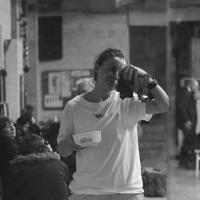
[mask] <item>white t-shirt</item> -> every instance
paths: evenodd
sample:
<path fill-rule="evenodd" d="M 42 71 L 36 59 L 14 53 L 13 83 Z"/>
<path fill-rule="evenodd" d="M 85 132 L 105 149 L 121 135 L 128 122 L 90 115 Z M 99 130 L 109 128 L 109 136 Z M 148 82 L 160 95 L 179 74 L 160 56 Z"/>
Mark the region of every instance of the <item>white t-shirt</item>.
<path fill-rule="evenodd" d="M 101 131 L 102 135 L 101 143 L 97 146 L 84 149 L 76 152 L 76 171 L 73 176 L 74 179 L 69 186 L 72 192 L 78 194 L 98 194 L 121 193 L 142 193 L 143 189 L 141 173 L 141 168 L 138 145 L 137 128 L 137 122 L 146 116 L 146 107 L 145 103 L 142 103 L 131 98 L 121 100 L 118 92 L 113 91 L 111 97 L 100 103 L 92 103 L 85 100 L 82 95 L 76 97 L 68 102 L 63 112 L 60 129 L 58 137 L 58 143 L 66 138 L 67 135 L 78 134 L 90 131 Z M 100 113 L 104 116 L 101 118 L 96 118 L 94 113 Z"/>

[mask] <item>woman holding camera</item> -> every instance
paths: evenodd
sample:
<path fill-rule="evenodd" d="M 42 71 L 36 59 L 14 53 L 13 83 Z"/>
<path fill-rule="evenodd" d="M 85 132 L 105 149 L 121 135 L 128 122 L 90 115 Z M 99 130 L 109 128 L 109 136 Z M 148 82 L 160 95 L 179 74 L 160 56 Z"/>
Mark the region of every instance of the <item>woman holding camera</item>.
<path fill-rule="evenodd" d="M 74 151 L 76 151 L 76 160 L 77 166 L 70 187 L 72 193 L 71 200 L 81 200 L 85 199 L 90 200 L 143 200 L 143 186 L 142 181 L 140 160 L 139 155 L 137 131 L 137 122 L 144 118 L 146 114 L 152 114 L 166 112 L 169 106 L 169 99 L 167 95 L 157 82 L 148 73 L 141 69 L 128 64 L 122 51 L 117 49 L 108 48 L 100 54 L 95 62 L 94 71 L 94 75 L 95 87 L 90 91 L 74 98 L 67 103 L 63 112 L 60 129 L 58 137 L 59 149 L 60 153 L 64 156 L 68 156 Z M 75 144 L 72 135 L 90 131 L 101 131 L 101 142 L 94 146 L 83 146 Z M 146 87 L 151 93 L 154 99 L 152 101 L 142 102 L 131 97 L 133 92 L 136 92 L 141 85 Z"/>

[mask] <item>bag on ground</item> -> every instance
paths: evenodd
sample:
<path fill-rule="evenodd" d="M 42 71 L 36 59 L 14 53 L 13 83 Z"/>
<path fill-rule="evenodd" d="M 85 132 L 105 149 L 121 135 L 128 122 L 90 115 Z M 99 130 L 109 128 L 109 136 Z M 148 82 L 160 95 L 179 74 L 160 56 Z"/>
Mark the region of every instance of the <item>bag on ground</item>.
<path fill-rule="evenodd" d="M 144 196 L 149 197 L 163 197 L 166 195 L 167 191 L 167 178 L 163 171 L 159 169 L 150 168 L 146 168 L 142 174 L 143 183 L 144 191 Z"/>

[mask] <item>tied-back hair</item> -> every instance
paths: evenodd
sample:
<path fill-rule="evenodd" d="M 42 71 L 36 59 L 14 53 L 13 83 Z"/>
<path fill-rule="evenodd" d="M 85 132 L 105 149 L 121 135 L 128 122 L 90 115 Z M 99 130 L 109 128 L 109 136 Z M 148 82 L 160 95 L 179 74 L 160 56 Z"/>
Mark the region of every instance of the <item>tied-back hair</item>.
<path fill-rule="evenodd" d="M 95 82 L 97 78 L 96 68 L 97 66 L 101 66 L 104 62 L 106 60 L 109 58 L 114 57 L 125 58 L 124 54 L 121 50 L 113 48 L 109 48 L 105 50 L 101 53 L 100 54 L 96 59 L 95 63 L 94 72 L 94 78 Z"/>

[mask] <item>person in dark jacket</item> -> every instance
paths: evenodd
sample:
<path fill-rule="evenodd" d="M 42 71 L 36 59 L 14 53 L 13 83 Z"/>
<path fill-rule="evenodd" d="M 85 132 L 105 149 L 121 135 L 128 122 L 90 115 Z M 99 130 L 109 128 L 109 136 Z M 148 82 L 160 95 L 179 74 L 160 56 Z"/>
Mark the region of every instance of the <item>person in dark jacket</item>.
<path fill-rule="evenodd" d="M 35 134 L 29 134 L 22 139 L 20 146 L 20 154 L 14 159 L 10 161 L 11 166 L 10 175 L 8 180 L 9 186 L 5 192 L 5 200 L 68 200 L 69 193 L 68 189 L 68 185 L 71 179 L 68 167 L 65 163 L 60 160 L 60 156 L 56 153 L 51 151 L 45 143 L 43 138 Z"/>
<path fill-rule="evenodd" d="M 59 131 L 60 123 L 58 122 L 54 122 L 50 123 L 47 127 L 43 129 L 43 138 L 47 141 L 48 141 L 51 146 L 53 150 L 57 152 L 57 136 Z"/>
<path fill-rule="evenodd" d="M 183 165 L 187 167 L 191 167 L 189 166 L 193 164 L 190 163 L 194 161 L 193 157 L 195 156 L 190 155 L 195 148 L 196 143 L 195 145 L 196 135 L 195 131 L 197 120 L 197 112 L 195 95 L 195 91 L 198 90 L 198 81 L 195 79 L 191 79 L 186 81 L 186 83 L 185 87 L 181 88 L 178 93 L 177 99 L 176 110 L 177 108 L 176 117 L 177 127 L 178 131 L 182 131 L 184 137 L 180 155 L 180 163 L 181 167 Z"/>

